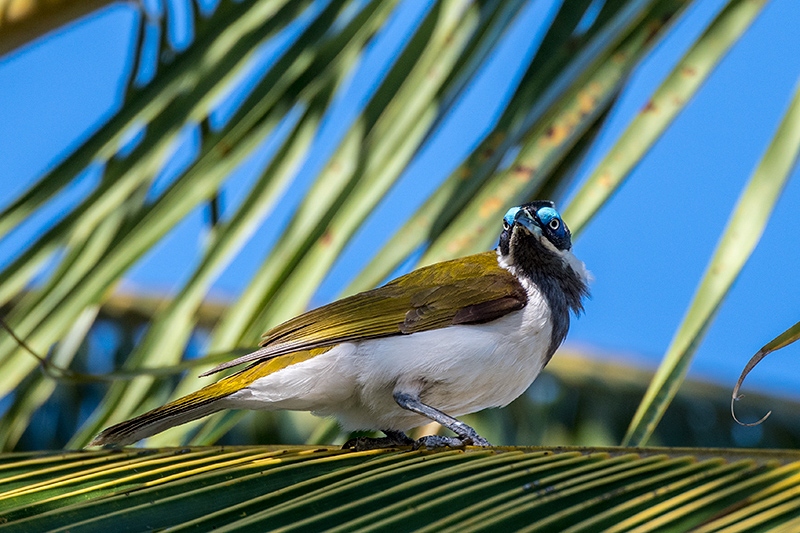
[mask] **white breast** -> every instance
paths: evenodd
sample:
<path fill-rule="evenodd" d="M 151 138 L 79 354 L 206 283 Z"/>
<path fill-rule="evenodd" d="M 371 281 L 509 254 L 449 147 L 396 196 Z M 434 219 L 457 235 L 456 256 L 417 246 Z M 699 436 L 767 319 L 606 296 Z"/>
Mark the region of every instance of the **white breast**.
<path fill-rule="evenodd" d="M 504 406 L 515 399 L 527 389 L 542 369 L 550 337 L 549 312 L 542 299 L 535 299 L 524 309 L 487 324 L 453 326 L 403 337 L 394 337 L 380 341 L 367 341 L 357 350 L 369 364 L 364 365 L 358 375 L 362 401 L 380 420 L 383 428 L 403 430 L 428 422 L 421 417 L 399 409 L 393 401 L 392 392 L 396 390 L 419 393 L 423 402 L 454 417 L 492 407 Z"/>
<path fill-rule="evenodd" d="M 336 416 L 345 429 L 384 429 L 405 430 L 427 423 L 428 419 L 402 409 L 394 402 L 393 391 L 419 393 L 423 402 L 454 416 L 508 404 L 527 389 L 542 369 L 550 340 L 550 310 L 535 286 L 528 286 L 528 303 L 525 308 L 486 324 L 460 325 L 429 331 L 343 344 L 306 362 L 293 365 L 256 381 L 226 399 L 227 406 L 241 408 L 307 410 L 322 416 Z"/>

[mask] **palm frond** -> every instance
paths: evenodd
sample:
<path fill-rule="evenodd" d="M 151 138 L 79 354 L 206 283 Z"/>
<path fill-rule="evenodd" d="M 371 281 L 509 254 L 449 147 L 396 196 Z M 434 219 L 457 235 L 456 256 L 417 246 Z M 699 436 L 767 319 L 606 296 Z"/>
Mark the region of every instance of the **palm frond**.
<path fill-rule="evenodd" d="M 368 531 L 410 530 L 423 531 L 495 531 L 499 530 L 616 531 L 663 528 L 673 531 L 717 531 L 734 524 L 760 530 L 793 524 L 800 516 L 800 506 L 792 496 L 800 481 L 800 454 L 788 451 L 646 449 L 509 448 L 426 451 L 375 451 L 358 453 L 319 447 L 259 447 L 164 448 L 145 451 L 106 451 L 0 455 L 0 529 L 62 531 L 79 529 L 133 531 L 171 527 L 177 529 L 221 529 Z"/>
<path fill-rule="evenodd" d="M 217 353 L 255 344 L 262 330 L 304 310 L 340 255 L 418 157 L 424 152 L 528 7 L 523 1 L 442 0 L 418 11 L 419 21 L 397 44 L 390 62 L 342 132 L 323 139 L 324 125 L 370 49 L 407 6 L 391 0 L 354 1 L 221 0 L 210 12 L 191 2 L 181 7 L 167 1 L 159 14 L 140 9 L 131 70 L 122 83 L 123 105 L 101 128 L 0 213 L 0 239 L 46 210 L 53 197 L 96 172 L 88 194 L 0 271 L 0 304 L 10 309 L 4 320 L 40 354 L 55 346 L 53 358 L 61 365 L 82 364 L 80 342 L 92 317 L 136 264 L 161 244 L 180 223 L 207 204 L 216 205 L 235 170 L 259 155 L 264 159 L 243 200 L 215 217 L 207 239 L 176 295 L 153 312 L 140 338 L 119 352 L 120 375 L 129 376 L 144 368 L 179 368 L 211 285 L 275 211 L 287 191 L 297 194 L 297 176 L 311 168 L 310 187 L 240 295 L 211 327 L 208 351 Z M 438 186 L 345 291 L 351 292 L 374 286 L 411 259 L 427 263 L 493 246 L 496 221 L 507 206 L 542 195 L 561 197 L 638 65 L 691 2 L 675 0 L 570 0 L 552 10 L 531 37 L 530 55 L 508 83 L 514 92 L 502 97 L 497 117 L 450 175 L 430 177 Z M 578 232 L 600 209 L 763 8 L 764 2 L 731 0 L 687 53 L 574 198 L 565 215 Z M 69 444 L 81 447 L 102 427 L 206 383 L 189 376 L 164 382 L 154 371 L 109 385 Z M 0 395 L 15 398 L 0 423 L 7 431 L 3 445 L 11 448 L 35 412 L 59 388 L 36 373 L 37 362 L 8 335 L 0 334 Z M 725 292 L 714 294 L 691 334 L 681 330 L 676 337 L 687 341 L 667 381 L 655 381 L 646 411 L 661 414 L 683 378 L 683 369 Z M 171 434 L 173 438 L 214 442 L 239 416 L 228 413 Z M 777 156 L 782 166 L 769 172 L 772 186 L 758 212 L 766 218 L 794 159 L 789 148 Z M 191 28 L 187 42 L 177 43 L 173 34 L 178 9 L 188 9 Z M 781 129 L 772 148 L 793 145 L 795 132 Z M 176 172 L 175 153 L 188 149 L 196 155 Z M 661 415 L 640 418 L 651 430 Z M 316 434 L 333 434 L 323 427 Z"/>

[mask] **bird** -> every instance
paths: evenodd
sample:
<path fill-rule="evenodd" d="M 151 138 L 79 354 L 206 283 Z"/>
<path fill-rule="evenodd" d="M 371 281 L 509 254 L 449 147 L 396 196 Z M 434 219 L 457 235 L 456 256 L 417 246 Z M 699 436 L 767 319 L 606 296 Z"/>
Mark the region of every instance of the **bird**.
<path fill-rule="evenodd" d="M 592 276 L 572 251 L 571 234 L 552 201 L 532 201 L 507 210 L 496 249 L 422 267 L 379 287 L 344 298 L 295 317 L 264 333 L 259 349 L 200 374 L 205 376 L 246 364 L 243 369 L 193 393 L 102 431 L 88 446 L 126 446 L 175 426 L 227 409 L 297 410 L 337 419 L 343 430 L 381 430 L 386 437 L 360 437 L 347 442 L 344 447 L 362 450 L 410 445 L 416 448 L 491 446 L 488 441 L 456 417 L 494 407 L 504 407 L 529 387 L 565 339 L 570 323 L 570 312 L 580 316 Z M 456 436 L 428 435 L 413 441 L 405 432 L 433 421 L 442 425 Z"/>

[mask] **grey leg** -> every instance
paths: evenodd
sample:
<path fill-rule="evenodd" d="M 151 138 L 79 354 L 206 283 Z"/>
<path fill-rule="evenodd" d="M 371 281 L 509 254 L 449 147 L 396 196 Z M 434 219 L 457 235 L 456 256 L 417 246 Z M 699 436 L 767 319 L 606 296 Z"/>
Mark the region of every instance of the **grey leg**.
<path fill-rule="evenodd" d="M 411 395 L 407 393 L 395 392 L 394 399 L 401 407 L 426 417 L 438 423 L 457 434 L 457 438 L 432 435 L 421 438 L 414 443 L 414 449 L 424 446 L 429 448 L 447 446 L 462 446 L 466 445 L 485 446 L 492 446 L 489 442 L 478 434 L 474 429 L 460 421 L 436 409 L 421 402 L 418 396 Z"/>
<path fill-rule="evenodd" d="M 382 431 L 388 436 L 381 438 L 360 437 L 349 440 L 343 445 L 343 449 L 353 449 L 356 451 L 363 451 L 375 449 L 388 448 L 400 446 L 410 446 L 415 442 L 401 431 L 387 430 Z"/>

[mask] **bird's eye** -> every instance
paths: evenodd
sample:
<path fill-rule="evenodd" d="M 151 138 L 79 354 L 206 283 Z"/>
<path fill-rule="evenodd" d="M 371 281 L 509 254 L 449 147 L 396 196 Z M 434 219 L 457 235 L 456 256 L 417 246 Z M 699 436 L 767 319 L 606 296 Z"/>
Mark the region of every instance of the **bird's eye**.
<path fill-rule="evenodd" d="M 503 228 L 504 230 L 508 230 L 510 226 L 508 222 L 505 220 L 503 220 Z"/>
<path fill-rule="evenodd" d="M 560 220 L 555 218 L 551 219 L 548 225 L 553 230 L 558 230 L 560 226 Z"/>

